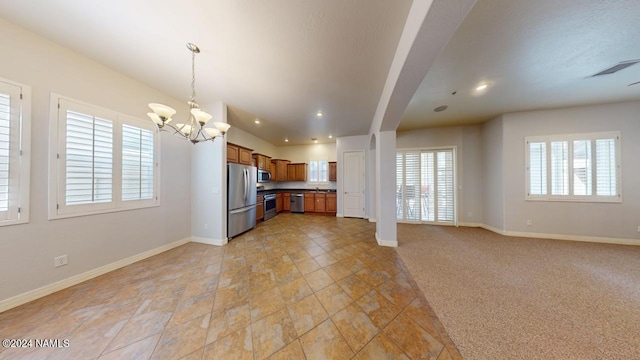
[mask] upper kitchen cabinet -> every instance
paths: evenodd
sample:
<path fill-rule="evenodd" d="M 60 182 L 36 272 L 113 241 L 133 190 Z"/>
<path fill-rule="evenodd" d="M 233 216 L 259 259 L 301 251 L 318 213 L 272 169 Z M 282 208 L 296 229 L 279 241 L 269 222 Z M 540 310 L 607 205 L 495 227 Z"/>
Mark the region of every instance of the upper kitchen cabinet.
<path fill-rule="evenodd" d="M 258 169 L 268 171 L 272 170 L 271 169 L 271 157 L 264 155 L 256 153 L 255 152 L 252 156 L 255 161 L 255 165 Z"/>
<path fill-rule="evenodd" d="M 287 165 L 291 162 L 288 160 L 275 159 L 271 161 L 271 169 L 272 181 L 288 181 L 287 174 Z M 295 174 L 295 169 L 294 172 Z"/>
<path fill-rule="evenodd" d="M 329 162 L 329 181 L 337 181 L 337 163 L 335 162 Z"/>
<path fill-rule="evenodd" d="M 232 143 L 227 143 L 227 163 L 238 163 L 248 165 L 252 165 L 252 150 Z"/>
<path fill-rule="evenodd" d="M 307 181 L 307 163 L 294 163 L 287 165 L 287 181 Z"/>

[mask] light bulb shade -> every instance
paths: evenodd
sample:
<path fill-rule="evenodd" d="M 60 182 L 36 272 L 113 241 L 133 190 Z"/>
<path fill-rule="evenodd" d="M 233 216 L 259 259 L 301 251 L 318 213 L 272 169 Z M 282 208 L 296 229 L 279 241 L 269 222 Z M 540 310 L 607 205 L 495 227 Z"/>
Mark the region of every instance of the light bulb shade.
<path fill-rule="evenodd" d="M 219 133 L 225 134 L 228 130 L 230 127 L 230 125 L 226 123 L 220 122 L 215 122 L 214 124 L 216 128 L 221 132 Z"/>
<path fill-rule="evenodd" d="M 192 110 L 191 108 L 191 113 L 196 119 L 200 124 L 204 126 L 212 117 L 212 115 L 208 114 L 208 113 L 197 108 L 193 108 Z"/>
<path fill-rule="evenodd" d="M 219 130 L 214 128 L 204 128 L 204 129 L 209 136 L 210 138 L 214 138 L 220 134 Z"/>
<path fill-rule="evenodd" d="M 192 127 L 191 125 L 181 124 L 180 123 L 176 125 L 178 130 L 185 135 L 190 135 L 192 131 Z"/>
<path fill-rule="evenodd" d="M 160 127 L 163 127 L 164 125 L 164 124 L 161 119 L 156 113 L 150 113 L 147 113 L 151 120 Z"/>
<path fill-rule="evenodd" d="M 171 117 L 176 113 L 176 110 L 168 106 L 162 104 L 154 103 L 150 103 L 149 106 L 160 118 L 167 118 L 166 122 L 168 122 Z"/>

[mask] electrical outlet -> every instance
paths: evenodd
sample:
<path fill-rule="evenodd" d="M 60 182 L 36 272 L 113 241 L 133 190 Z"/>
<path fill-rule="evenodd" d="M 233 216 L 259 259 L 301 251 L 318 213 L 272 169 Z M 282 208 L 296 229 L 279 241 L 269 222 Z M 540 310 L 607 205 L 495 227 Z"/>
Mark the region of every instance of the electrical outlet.
<path fill-rule="evenodd" d="M 527 226 L 532 226 L 532 220 L 527 220 Z"/>
<path fill-rule="evenodd" d="M 63 266 L 68 264 L 68 257 L 67 255 L 63 255 L 54 258 L 54 266 L 57 267 Z"/>
<path fill-rule="evenodd" d="M 208 224 L 204 224 L 204 230 L 208 230 Z"/>
<path fill-rule="evenodd" d="M 640 226 L 638 226 L 637 231 L 638 232 L 640 233 Z"/>

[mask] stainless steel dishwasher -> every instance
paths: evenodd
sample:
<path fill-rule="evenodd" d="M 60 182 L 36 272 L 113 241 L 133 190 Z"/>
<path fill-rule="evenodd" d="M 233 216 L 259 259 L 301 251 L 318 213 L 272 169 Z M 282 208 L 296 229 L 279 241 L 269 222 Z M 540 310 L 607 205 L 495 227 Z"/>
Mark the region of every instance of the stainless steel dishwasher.
<path fill-rule="evenodd" d="M 291 213 L 304 213 L 304 194 L 302 193 L 291 193 L 290 198 L 290 209 Z"/>

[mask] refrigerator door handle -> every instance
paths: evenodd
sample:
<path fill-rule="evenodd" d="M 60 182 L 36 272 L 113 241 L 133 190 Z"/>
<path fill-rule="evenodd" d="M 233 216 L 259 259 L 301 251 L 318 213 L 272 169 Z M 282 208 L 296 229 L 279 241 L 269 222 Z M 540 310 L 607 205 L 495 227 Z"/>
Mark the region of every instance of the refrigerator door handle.
<path fill-rule="evenodd" d="M 246 206 L 247 200 L 247 196 L 248 190 L 247 192 L 248 186 L 248 170 L 246 169 L 243 170 L 244 182 L 244 202 Z"/>
<path fill-rule="evenodd" d="M 254 205 L 244 208 L 240 209 L 233 210 L 228 212 L 230 213 L 228 214 L 236 214 L 245 212 L 249 211 L 253 209 L 255 209 L 256 206 Z"/>

